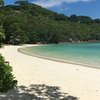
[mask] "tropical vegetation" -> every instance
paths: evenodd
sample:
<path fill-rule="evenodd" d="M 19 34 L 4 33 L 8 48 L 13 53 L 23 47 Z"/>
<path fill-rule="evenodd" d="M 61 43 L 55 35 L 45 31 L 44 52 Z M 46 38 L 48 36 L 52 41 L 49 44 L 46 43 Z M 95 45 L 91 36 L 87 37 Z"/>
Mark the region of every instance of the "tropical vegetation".
<path fill-rule="evenodd" d="M 38 43 L 46 43 L 50 44 L 50 43 L 69 42 L 76 42 L 87 41 L 85 42 L 92 41 L 100 41 L 100 19 L 92 19 L 91 17 L 85 16 L 78 16 L 76 15 L 66 16 L 63 14 L 59 14 L 55 12 L 51 11 L 41 7 L 34 4 L 29 3 L 28 0 L 17 0 L 14 5 L 9 5 L 3 6 L 3 4 L 0 8 L 0 22 L 2 25 L 3 32 L 5 33 L 5 38 L 3 41 L 4 43 L 9 44 L 13 44 Z"/>
<path fill-rule="evenodd" d="M 15 88 L 17 84 L 17 80 L 15 80 L 15 78 L 13 74 L 12 73 L 12 67 L 8 64 L 6 64 L 4 59 L 1 55 L 0 53 L 0 92 L 7 92 L 9 90 L 14 88 L 14 86 Z"/>

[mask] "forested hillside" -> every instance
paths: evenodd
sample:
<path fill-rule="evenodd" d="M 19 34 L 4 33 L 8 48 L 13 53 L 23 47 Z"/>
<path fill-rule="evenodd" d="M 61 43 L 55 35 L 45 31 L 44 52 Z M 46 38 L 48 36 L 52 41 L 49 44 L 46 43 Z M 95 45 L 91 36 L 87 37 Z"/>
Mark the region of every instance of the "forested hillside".
<path fill-rule="evenodd" d="M 0 8 L 0 32 L 5 34 L 5 38 L 4 38 L 3 42 L 7 44 L 15 44 L 34 43 L 39 43 L 37 42 L 46 43 L 51 43 L 68 42 L 73 42 L 88 41 L 92 40 L 93 41 L 100 40 L 100 19 L 93 19 L 87 16 L 80 16 L 72 15 L 69 17 L 66 16 L 62 14 L 58 14 L 49 10 L 43 8 L 34 4 L 32 4 L 22 1 L 24 2 L 16 2 L 16 5 L 11 5 L 3 6 L 3 4 Z"/>

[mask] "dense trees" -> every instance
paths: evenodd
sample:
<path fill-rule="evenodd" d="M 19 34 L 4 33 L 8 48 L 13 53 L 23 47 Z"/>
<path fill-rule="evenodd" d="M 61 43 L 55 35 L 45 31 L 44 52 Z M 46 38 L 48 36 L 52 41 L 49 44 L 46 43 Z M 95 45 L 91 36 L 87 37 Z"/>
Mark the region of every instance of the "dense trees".
<path fill-rule="evenodd" d="M 5 6 L 0 8 L 0 23 L 2 23 L 2 27 L 4 31 L 5 35 L 5 39 L 4 42 L 7 43 L 14 44 L 33 43 L 41 42 L 44 43 L 51 43 L 68 42 L 74 42 L 85 41 L 96 40 L 100 40 L 100 19 L 96 19 L 94 20 L 91 18 L 87 16 L 80 16 L 72 15 L 69 17 L 66 16 L 62 14 L 58 14 L 49 10 L 43 8 L 34 4 L 30 4 L 27 0 L 17 0 L 17 2 L 20 2 L 25 4 L 13 5 Z"/>

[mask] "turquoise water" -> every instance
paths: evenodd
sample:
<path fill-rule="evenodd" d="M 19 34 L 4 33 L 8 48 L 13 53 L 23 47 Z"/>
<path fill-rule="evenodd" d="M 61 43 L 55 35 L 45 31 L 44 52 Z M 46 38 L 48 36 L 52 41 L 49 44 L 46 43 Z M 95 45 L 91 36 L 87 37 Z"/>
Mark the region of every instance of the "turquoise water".
<path fill-rule="evenodd" d="M 87 44 L 83 43 L 85 44 L 66 44 L 50 45 L 46 45 L 31 47 L 25 48 L 22 50 L 28 53 L 28 54 L 32 54 L 37 56 L 50 59 L 60 61 L 72 63 L 86 65 L 98 68 L 100 68 L 100 43 L 85 43 Z"/>

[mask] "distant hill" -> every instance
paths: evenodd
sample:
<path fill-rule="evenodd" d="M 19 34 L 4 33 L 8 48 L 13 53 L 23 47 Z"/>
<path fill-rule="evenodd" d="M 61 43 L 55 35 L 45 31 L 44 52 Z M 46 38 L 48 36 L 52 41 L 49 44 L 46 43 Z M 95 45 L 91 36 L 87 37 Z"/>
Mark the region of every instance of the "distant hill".
<path fill-rule="evenodd" d="M 9 5 L 0 7 L 0 25 L 2 29 L 5 34 L 5 38 L 4 42 L 10 44 L 14 44 L 33 43 L 39 43 L 37 42 L 46 43 L 52 43 L 67 42 L 71 42 L 90 41 L 99 41 L 100 39 L 100 19 L 93 19 L 87 16 L 80 16 L 72 15 L 69 17 L 62 14 L 57 14 L 57 13 L 46 9 L 36 5 L 35 4 L 25 3 L 26 4 L 13 5 Z"/>

